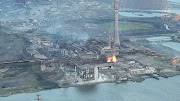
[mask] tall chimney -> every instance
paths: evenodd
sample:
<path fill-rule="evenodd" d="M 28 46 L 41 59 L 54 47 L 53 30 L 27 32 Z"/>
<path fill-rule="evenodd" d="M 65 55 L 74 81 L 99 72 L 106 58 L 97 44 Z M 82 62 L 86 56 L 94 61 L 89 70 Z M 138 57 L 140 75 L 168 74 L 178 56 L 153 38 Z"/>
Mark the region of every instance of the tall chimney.
<path fill-rule="evenodd" d="M 110 25 L 108 25 L 108 45 L 111 49 L 111 34 L 110 29 Z"/>
<path fill-rule="evenodd" d="M 115 14 L 115 18 L 114 29 L 115 27 L 114 32 L 114 45 L 115 47 L 119 47 L 120 45 L 119 35 L 118 28 L 118 0 L 114 0 L 114 4 Z"/>

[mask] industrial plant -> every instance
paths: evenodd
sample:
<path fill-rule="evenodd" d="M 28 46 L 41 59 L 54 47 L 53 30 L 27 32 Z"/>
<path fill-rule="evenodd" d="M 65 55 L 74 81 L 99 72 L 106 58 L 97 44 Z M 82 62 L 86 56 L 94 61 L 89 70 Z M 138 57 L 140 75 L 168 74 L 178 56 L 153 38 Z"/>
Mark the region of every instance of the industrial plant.
<path fill-rule="evenodd" d="M 2 58 L 0 60 L 0 96 L 6 96 L 18 93 L 31 92 L 39 91 L 45 89 L 59 88 L 75 86 L 90 85 L 94 85 L 100 83 L 107 83 L 112 82 L 117 84 L 128 81 L 140 82 L 148 78 L 153 78 L 157 80 L 161 77 L 168 77 L 178 75 L 180 74 L 180 53 L 177 52 L 177 48 L 172 50 L 162 43 L 174 41 L 175 42 L 180 42 L 180 33 L 179 35 L 180 21 L 178 15 L 168 13 L 164 12 L 159 15 L 159 12 L 152 11 L 146 11 L 141 14 L 137 11 L 128 9 L 123 12 L 119 0 L 113 0 L 113 5 L 95 1 L 91 2 L 79 1 L 66 2 L 61 4 L 56 0 L 55 1 L 49 0 L 43 1 L 39 0 L 18 2 L 22 0 L 18 0 L 14 5 L 23 9 L 17 9 L 13 11 L 9 11 L 9 15 L 17 14 L 14 19 L 10 19 L 0 6 L 0 14 L 6 16 L 1 22 L 1 38 L 0 42 L 5 43 L 0 46 Z M 126 13 L 137 17 L 127 17 L 122 14 Z M 169 21 L 168 23 L 164 23 L 164 20 Z M 22 12 L 25 17 L 20 16 Z M 36 5 L 41 4 L 40 8 Z M 150 15 L 147 17 L 142 17 L 146 15 Z M 175 52 L 177 56 L 173 56 Z M 156 16 L 151 16 L 155 13 Z M 159 38 L 154 38 L 155 35 Z M 72 13 L 73 11 L 73 15 L 69 15 Z"/>

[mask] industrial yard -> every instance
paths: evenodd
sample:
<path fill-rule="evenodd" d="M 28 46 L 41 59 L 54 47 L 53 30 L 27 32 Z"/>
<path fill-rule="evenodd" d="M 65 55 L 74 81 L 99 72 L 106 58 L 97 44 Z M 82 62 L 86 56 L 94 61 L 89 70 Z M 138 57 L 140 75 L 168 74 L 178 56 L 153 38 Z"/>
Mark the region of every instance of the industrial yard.
<path fill-rule="evenodd" d="M 0 63 L 0 96 L 7 96 L 19 93 L 26 93 L 39 91 L 49 89 L 79 86 L 88 85 L 92 85 L 100 83 L 111 82 L 119 84 L 126 81 L 141 82 L 147 78 L 153 78 L 158 80 L 160 76 L 165 78 L 178 75 L 180 74 L 180 52 L 178 48 L 173 47 L 172 43 L 176 44 L 180 44 L 180 20 L 177 14 L 163 13 L 167 16 L 137 18 L 121 16 L 119 11 L 118 0 L 114 0 L 114 6 L 109 4 L 95 1 L 91 2 L 76 2 L 59 4 L 58 0 L 55 2 L 48 0 L 45 2 L 40 2 L 41 7 L 35 6 L 37 4 L 30 1 L 22 5 L 26 7 L 12 11 L 8 11 L 9 15 L 14 15 L 17 13 L 26 17 L 16 15 L 14 19 L 10 17 L 1 9 L 0 14 L 4 16 L 1 19 L 0 32 L 0 56 L 1 54 Z M 142 13 L 159 13 L 161 12 L 149 11 L 148 11 Z M 135 13 L 138 12 L 129 9 L 126 11 Z M 65 14 L 73 12 L 73 16 L 69 15 Z"/>

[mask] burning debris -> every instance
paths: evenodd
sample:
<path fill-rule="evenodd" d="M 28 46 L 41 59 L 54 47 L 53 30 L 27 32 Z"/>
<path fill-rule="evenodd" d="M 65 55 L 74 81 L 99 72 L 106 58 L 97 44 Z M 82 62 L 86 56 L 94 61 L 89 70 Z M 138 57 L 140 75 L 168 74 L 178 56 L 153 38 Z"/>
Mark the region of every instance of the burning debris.
<path fill-rule="evenodd" d="M 174 58 L 173 57 L 172 62 L 173 65 L 180 64 L 180 59 L 178 58 Z"/>
<path fill-rule="evenodd" d="M 176 15 L 173 19 L 173 20 L 178 21 L 180 21 L 180 15 Z"/>
<path fill-rule="evenodd" d="M 117 57 L 115 56 L 111 56 L 113 57 L 108 57 L 107 60 L 107 62 L 110 62 L 117 63 Z"/>

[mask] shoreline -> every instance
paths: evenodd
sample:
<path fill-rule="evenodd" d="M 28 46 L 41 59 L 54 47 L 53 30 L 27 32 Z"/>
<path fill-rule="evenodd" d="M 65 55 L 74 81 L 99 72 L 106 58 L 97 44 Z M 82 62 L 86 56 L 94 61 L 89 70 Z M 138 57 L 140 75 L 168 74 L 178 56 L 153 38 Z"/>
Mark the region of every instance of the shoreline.
<path fill-rule="evenodd" d="M 95 83 L 93 84 L 89 84 L 77 85 L 73 85 L 66 87 L 59 87 L 47 89 L 43 89 L 35 91 L 29 91 L 31 92 L 26 91 L 28 92 L 18 93 L 4 95 L 0 95 L 0 99 L 1 97 L 4 98 L 11 96 L 22 94 L 29 94 L 36 93 L 44 91 L 52 90 L 64 88 L 80 87 L 84 86 L 88 86 L 101 84 L 106 83 L 111 83 L 118 84 L 119 85 L 123 83 L 132 82 L 141 83 L 148 79 L 156 79 L 152 77 L 148 77 L 150 78 L 145 78 L 145 79 L 139 82 L 134 81 L 130 80 L 123 81 L 119 83 L 116 82 L 116 80 L 110 80 L 102 82 Z M 165 77 L 159 76 L 159 79 L 157 80 L 161 80 L 161 78 L 165 78 L 166 79 L 174 77 L 180 76 L 180 75 L 177 75 L 173 76 Z"/>

